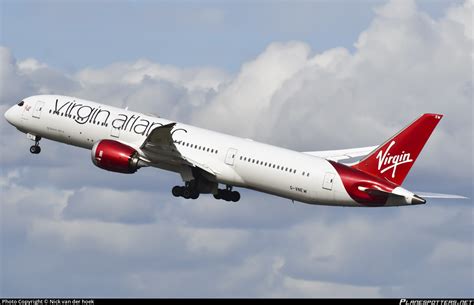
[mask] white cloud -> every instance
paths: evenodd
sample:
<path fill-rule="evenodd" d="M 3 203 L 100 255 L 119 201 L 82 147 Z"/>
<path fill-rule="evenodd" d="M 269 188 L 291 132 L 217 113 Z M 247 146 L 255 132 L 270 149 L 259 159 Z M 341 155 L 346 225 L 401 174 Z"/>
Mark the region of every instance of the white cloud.
<path fill-rule="evenodd" d="M 97 219 L 102 221 L 106 221 L 126 223 L 146 223 L 153 222 L 156 218 L 156 206 L 154 195 L 143 192 L 125 190 L 127 191 L 109 190 L 85 187 L 75 192 L 69 199 L 67 206 L 62 212 L 66 219 Z"/>
<path fill-rule="evenodd" d="M 216 129 L 223 129 L 228 132 L 236 133 L 241 136 L 252 135 L 259 126 L 259 122 L 265 119 L 261 116 L 270 110 L 273 95 L 283 86 L 284 82 L 292 78 L 305 64 L 310 51 L 307 45 L 297 42 L 284 43 L 286 44 L 276 43 L 271 45 L 258 57 L 254 61 L 244 64 L 240 72 L 229 84 L 225 85 L 211 101 L 199 112 L 195 116 L 195 120 L 200 124 L 210 125 Z M 210 116 L 214 120 L 208 120 Z"/>
<path fill-rule="evenodd" d="M 296 296 L 303 297 L 334 298 L 378 298 L 382 297 L 378 287 L 369 287 L 348 285 L 328 282 L 308 281 L 286 277 L 284 280 L 284 286 L 283 293 L 277 293 L 275 297 L 294 297 Z M 288 295 L 284 294 L 285 290 L 291 293 Z"/>
<path fill-rule="evenodd" d="M 38 70 L 43 68 L 47 68 L 47 65 L 44 63 L 42 63 L 37 60 L 33 58 L 29 58 L 18 62 L 18 64 L 17 65 L 19 70 L 22 71 L 26 71 L 30 72 Z"/>

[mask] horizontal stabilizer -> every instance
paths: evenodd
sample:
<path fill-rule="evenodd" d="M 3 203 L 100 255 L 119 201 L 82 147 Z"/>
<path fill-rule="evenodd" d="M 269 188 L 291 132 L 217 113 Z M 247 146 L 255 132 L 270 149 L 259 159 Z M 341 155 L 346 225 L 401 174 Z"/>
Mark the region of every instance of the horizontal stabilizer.
<path fill-rule="evenodd" d="M 469 199 L 468 197 L 460 196 L 461 195 L 445 194 L 436 193 L 418 192 L 414 192 L 418 195 L 425 198 L 429 198 L 446 199 Z"/>
<path fill-rule="evenodd" d="M 409 197 L 407 198 L 406 195 L 394 193 L 395 192 L 390 192 L 374 188 L 370 188 L 359 186 L 358 189 L 372 196 L 377 197 L 381 197 L 386 196 L 387 198 L 391 198 L 396 201 L 400 201 L 400 200 L 404 202 L 407 200 L 411 204 L 425 204 L 426 200 L 418 195 L 413 194 Z"/>
<path fill-rule="evenodd" d="M 364 147 L 347 149 L 336 150 L 316 151 L 305 152 L 303 153 L 318 157 L 323 158 L 337 162 L 341 160 L 349 159 L 354 158 L 365 156 L 377 148 L 379 146 L 372 146 L 368 147 Z"/>
<path fill-rule="evenodd" d="M 398 196 L 403 197 L 403 196 L 389 192 L 377 189 L 359 186 L 358 189 L 370 195 L 375 196 Z"/>

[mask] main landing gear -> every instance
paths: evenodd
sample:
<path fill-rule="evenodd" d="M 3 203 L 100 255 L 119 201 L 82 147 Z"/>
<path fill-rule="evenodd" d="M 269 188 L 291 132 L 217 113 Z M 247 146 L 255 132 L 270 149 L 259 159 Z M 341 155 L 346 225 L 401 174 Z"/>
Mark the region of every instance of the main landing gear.
<path fill-rule="evenodd" d="M 185 186 L 173 186 L 172 191 L 173 196 L 178 197 L 182 197 L 186 199 L 197 199 L 200 194 L 199 190 L 194 186 L 196 185 L 187 181 Z M 223 199 L 221 200 L 236 202 L 240 200 L 240 193 L 236 191 L 232 191 L 232 187 L 227 185 L 226 189 L 218 189 L 216 194 L 214 194 L 214 199 Z"/>
<path fill-rule="evenodd" d="M 217 194 L 214 194 L 214 198 L 219 200 L 220 199 L 227 201 L 229 201 L 236 202 L 240 200 L 240 193 L 236 191 L 232 191 L 232 187 L 230 186 L 226 186 L 226 189 L 218 189 Z"/>
<path fill-rule="evenodd" d="M 41 151 L 41 147 L 39 146 L 39 142 L 41 139 L 41 137 L 37 136 L 34 137 L 35 144 L 30 147 L 30 152 L 33 154 L 39 154 Z"/>
<path fill-rule="evenodd" d="M 188 182 L 186 186 L 174 186 L 172 189 L 172 194 L 176 197 L 182 197 L 186 199 L 196 199 L 199 197 L 200 193 L 195 189 L 188 185 Z"/>

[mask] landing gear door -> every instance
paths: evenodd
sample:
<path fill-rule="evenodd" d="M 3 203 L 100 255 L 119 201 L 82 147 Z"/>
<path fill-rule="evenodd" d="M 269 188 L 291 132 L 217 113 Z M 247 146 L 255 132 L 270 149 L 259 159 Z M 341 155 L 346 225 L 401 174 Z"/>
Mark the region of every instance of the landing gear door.
<path fill-rule="evenodd" d="M 229 165 L 234 165 L 234 161 L 237 154 L 237 149 L 231 148 L 229 148 L 226 156 L 225 163 Z"/>
<path fill-rule="evenodd" d="M 333 186 L 333 182 L 335 175 L 336 174 L 330 173 L 326 173 L 324 179 L 323 183 L 322 188 L 328 190 L 332 190 Z"/>
<path fill-rule="evenodd" d="M 40 101 L 37 101 L 34 108 L 32 116 L 34 117 L 32 118 L 37 118 L 39 119 L 41 115 L 41 113 L 44 107 L 44 102 Z"/>

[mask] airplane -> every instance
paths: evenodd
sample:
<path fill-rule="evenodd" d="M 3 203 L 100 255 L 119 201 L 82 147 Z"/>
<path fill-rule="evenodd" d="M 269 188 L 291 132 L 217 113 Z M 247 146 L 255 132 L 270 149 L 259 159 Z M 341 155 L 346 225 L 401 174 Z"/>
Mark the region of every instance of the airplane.
<path fill-rule="evenodd" d="M 40 154 L 39 142 L 43 138 L 91 150 L 92 163 L 102 169 L 113 172 L 131 174 L 143 167 L 154 167 L 179 173 L 185 185 L 172 187 L 172 195 L 195 200 L 202 194 L 211 194 L 217 199 L 236 202 L 242 197 L 233 187 L 246 188 L 308 204 L 355 207 L 387 207 L 426 204 L 426 198 L 466 198 L 461 196 L 434 193 L 416 194 L 401 186 L 422 149 L 443 115 L 428 113 L 422 115 L 409 125 L 380 145 L 350 149 L 302 152 L 291 150 L 192 126 L 151 115 L 144 114 L 77 98 L 59 95 L 36 95 L 24 99 L 4 113 L 5 119 L 35 143 L 30 148 L 31 154 Z M 340 161 L 355 158 L 363 158 L 356 162 L 345 164 Z"/>

